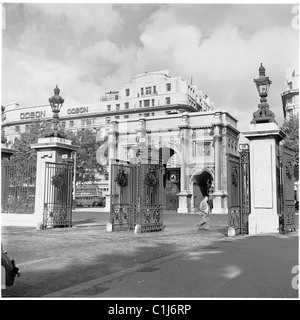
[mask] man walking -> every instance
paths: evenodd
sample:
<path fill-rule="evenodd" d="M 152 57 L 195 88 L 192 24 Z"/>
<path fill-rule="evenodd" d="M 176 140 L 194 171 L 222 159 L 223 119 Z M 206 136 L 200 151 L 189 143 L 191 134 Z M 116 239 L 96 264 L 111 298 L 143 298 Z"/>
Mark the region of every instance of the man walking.
<path fill-rule="evenodd" d="M 208 230 L 209 228 L 209 215 L 210 207 L 208 203 L 208 196 L 205 196 L 203 200 L 201 202 L 199 208 L 200 221 L 197 225 L 198 230 L 200 230 L 202 227 L 204 230 Z"/>

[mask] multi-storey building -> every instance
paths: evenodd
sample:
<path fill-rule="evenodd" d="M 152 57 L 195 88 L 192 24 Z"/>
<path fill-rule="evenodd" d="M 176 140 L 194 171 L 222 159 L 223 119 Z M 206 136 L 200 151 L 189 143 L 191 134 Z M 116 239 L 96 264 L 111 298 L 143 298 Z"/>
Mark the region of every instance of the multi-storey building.
<path fill-rule="evenodd" d="M 147 72 L 137 75 L 129 84 L 122 86 L 119 90 L 107 91 L 104 96 L 99 99 L 99 103 L 85 104 L 79 106 L 67 107 L 63 106 L 59 115 L 62 126 L 67 130 L 78 130 L 88 128 L 96 131 L 114 120 L 121 120 L 132 119 L 142 117 L 152 117 L 187 112 L 208 111 L 213 109 L 213 105 L 207 95 L 198 89 L 196 85 L 191 85 L 181 77 L 171 77 L 168 70 L 153 72 Z M 52 116 L 52 112 L 49 104 L 23 107 L 16 103 L 12 103 L 5 106 L 2 116 L 2 127 L 9 143 L 13 142 L 16 137 L 22 132 L 29 130 L 31 123 L 35 120 L 51 120 Z"/>
<path fill-rule="evenodd" d="M 287 68 L 286 73 L 285 87 L 285 91 L 281 94 L 282 102 L 284 117 L 287 119 L 296 114 L 299 114 L 299 70 L 298 66 L 295 66 L 291 68 Z"/>

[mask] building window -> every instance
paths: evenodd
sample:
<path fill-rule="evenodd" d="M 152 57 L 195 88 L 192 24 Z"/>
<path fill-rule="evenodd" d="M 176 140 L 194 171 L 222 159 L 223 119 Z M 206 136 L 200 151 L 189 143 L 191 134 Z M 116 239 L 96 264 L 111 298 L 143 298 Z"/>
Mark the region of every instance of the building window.
<path fill-rule="evenodd" d="M 110 117 L 106 117 L 105 119 L 105 123 L 108 124 L 110 123 Z"/>
<path fill-rule="evenodd" d="M 29 132 L 30 128 L 30 125 L 26 125 L 25 127 L 25 131 L 28 132 Z"/>
<path fill-rule="evenodd" d="M 142 101 L 139 101 L 139 107 L 142 107 Z"/>
<path fill-rule="evenodd" d="M 124 119 L 128 119 L 129 117 L 129 115 L 124 115 Z"/>
<path fill-rule="evenodd" d="M 156 86 L 153 86 L 153 93 L 156 94 L 157 94 L 156 90 Z"/>
<path fill-rule="evenodd" d="M 196 147 L 197 153 L 198 158 L 199 156 L 201 157 L 206 156 L 210 156 L 211 152 L 211 143 L 209 142 L 198 142 Z"/>
<path fill-rule="evenodd" d="M 152 94 L 151 93 L 151 87 L 146 87 L 145 89 L 146 95 Z"/>
<path fill-rule="evenodd" d="M 125 88 L 126 96 L 129 96 L 130 94 L 130 89 L 126 89 Z"/>
<path fill-rule="evenodd" d="M 167 83 L 166 85 L 166 89 L 167 91 L 171 91 L 171 83 Z"/>
<path fill-rule="evenodd" d="M 151 103 L 153 107 L 155 104 L 155 100 L 153 98 Z"/>
<path fill-rule="evenodd" d="M 52 125 L 52 124 L 51 120 L 47 120 L 45 124 L 46 129 L 51 129 Z"/>
<path fill-rule="evenodd" d="M 119 119 L 121 117 L 119 116 L 115 116 L 115 119 Z"/>
<path fill-rule="evenodd" d="M 91 126 L 91 122 L 92 124 L 91 120 L 92 119 L 86 119 L 86 126 Z"/>
<path fill-rule="evenodd" d="M 73 127 L 74 126 L 74 122 L 75 121 L 71 120 L 69 122 L 69 127 Z"/>
<path fill-rule="evenodd" d="M 18 125 L 16 126 L 15 127 L 15 132 L 20 132 L 20 126 Z"/>
<path fill-rule="evenodd" d="M 129 103 L 127 102 L 123 105 L 125 105 L 125 109 L 129 109 Z"/>
<path fill-rule="evenodd" d="M 151 116 L 155 116 L 155 113 L 153 112 L 152 111 Z"/>
<path fill-rule="evenodd" d="M 116 104 L 116 110 L 120 110 L 120 104 Z"/>
<path fill-rule="evenodd" d="M 144 100 L 144 107 L 149 107 L 150 105 L 150 100 Z"/>
<path fill-rule="evenodd" d="M 141 88 L 141 95 L 144 95 L 144 88 Z"/>
<path fill-rule="evenodd" d="M 67 122 L 63 121 L 60 123 L 61 128 L 64 129 L 66 127 L 66 123 Z"/>
<path fill-rule="evenodd" d="M 107 111 L 111 111 L 111 105 L 107 105 Z"/>
<path fill-rule="evenodd" d="M 166 97 L 165 100 L 165 104 L 167 104 L 167 105 L 171 103 L 170 98 L 171 97 Z"/>
<path fill-rule="evenodd" d="M 144 117 L 149 117 L 150 115 L 150 113 L 144 113 Z"/>

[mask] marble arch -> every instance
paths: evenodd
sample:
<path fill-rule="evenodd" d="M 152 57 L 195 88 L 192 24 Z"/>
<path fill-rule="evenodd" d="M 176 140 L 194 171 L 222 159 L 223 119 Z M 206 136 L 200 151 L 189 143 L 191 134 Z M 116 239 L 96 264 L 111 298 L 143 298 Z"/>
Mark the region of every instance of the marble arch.
<path fill-rule="evenodd" d="M 216 110 L 214 111 L 189 113 L 185 112 L 171 115 L 116 121 L 111 122 L 108 126 L 109 136 L 108 140 L 109 152 L 109 159 L 116 159 L 130 161 L 130 150 L 135 150 L 138 144 L 143 143 L 147 146 L 160 150 L 165 162 L 174 154 L 177 154 L 179 161 L 173 165 L 180 168 L 180 191 L 177 195 L 179 204 L 177 212 L 182 214 L 193 212 L 195 191 L 193 187 L 195 178 L 202 174 L 211 176 L 214 184 L 213 203 L 213 213 L 228 213 L 227 202 L 223 200 L 227 192 L 227 155 L 230 154 L 238 155 L 238 144 L 239 132 L 237 128 L 237 120 L 226 111 Z"/>

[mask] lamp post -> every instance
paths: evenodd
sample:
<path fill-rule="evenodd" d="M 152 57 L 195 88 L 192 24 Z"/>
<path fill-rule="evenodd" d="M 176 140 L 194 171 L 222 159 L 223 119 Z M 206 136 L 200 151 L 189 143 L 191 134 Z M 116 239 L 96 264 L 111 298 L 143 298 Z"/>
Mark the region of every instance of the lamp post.
<path fill-rule="evenodd" d="M 267 97 L 270 86 L 272 82 L 269 79 L 269 77 L 266 77 L 265 74 L 265 69 L 261 62 L 261 66 L 259 68 L 259 78 L 253 80 L 255 83 L 260 97 L 261 97 L 260 101 L 263 102 L 267 102 L 266 96 Z"/>
<path fill-rule="evenodd" d="M 53 129 L 47 130 L 45 134 L 45 137 L 54 137 L 65 138 L 67 137 L 66 133 L 62 130 L 59 129 L 59 113 L 61 109 L 64 102 L 64 99 L 59 95 L 60 91 L 60 90 L 57 85 L 56 85 L 53 96 L 49 98 L 49 102 L 53 113 Z"/>
<path fill-rule="evenodd" d="M 266 77 L 265 69 L 261 63 L 260 67 L 259 68 L 259 76 L 256 80 L 255 78 L 254 81 L 260 97 L 260 104 L 258 104 L 258 108 L 260 108 L 255 112 L 253 114 L 253 118 L 251 122 L 252 123 L 263 123 L 276 122 L 274 113 L 270 110 L 269 109 L 269 105 L 267 102 L 267 96 L 272 82 L 270 81 L 269 77 Z"/>

